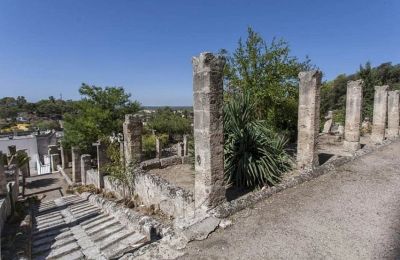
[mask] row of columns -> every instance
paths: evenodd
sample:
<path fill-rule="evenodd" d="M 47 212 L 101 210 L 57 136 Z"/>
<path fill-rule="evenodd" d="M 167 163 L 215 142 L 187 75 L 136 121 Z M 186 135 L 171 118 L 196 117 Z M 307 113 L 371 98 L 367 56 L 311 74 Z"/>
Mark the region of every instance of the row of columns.
<path fill-rule="evenodd" d="M 319 113 L 320 99 L 321 73 L 317 71 L 311 71 L 307 72 L 302 72 L 298 75 L 300 80 L 299 91 L 298 131 L 297 164 L 299 169 L 308 171 L 313 169 L 319 165 L 317 149 L 317 140 L 319 132 Z M 373 123 L 371 137 L 372 143 L 382 143 L 386 138 L 397 138 L 399 135 L 399 91 L 388 91 L 389 86 L 376 86 L 375 89 L 373 115 Z M 347 151 L 354 152 L 360 148 L 360 130 L 362 114 L 362 106 L 363 80 L 357 80 L 355 81 L 349 81 L 347 85 L 346 102 L 345 135 L 345 139 L 343 145 Z M 386 135 L 386 122 L 388 126 Z"/>

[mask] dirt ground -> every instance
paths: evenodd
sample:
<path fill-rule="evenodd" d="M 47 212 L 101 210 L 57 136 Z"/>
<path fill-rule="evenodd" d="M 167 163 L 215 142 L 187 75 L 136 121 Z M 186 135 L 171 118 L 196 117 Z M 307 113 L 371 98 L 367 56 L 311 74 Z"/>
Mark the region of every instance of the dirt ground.
<path fill-rule="evenodd" d="M 340 167 L 335 171 L 277 194 L 257 204 L 252 208 L 240 212 L 231 217 L 234 225 L 224 230 L 219 229 L 206 240 L 197 242 L 191 242 L 185 250 L 186 254 L 182 259 L 400 259 L 400 144 L 397 142 Z"/>
<path fill-rule="evenodd" d="M 179 164 L 181 165 L 176 165 L 167 167 L 162 169 L 153 169 L 148 172 L 151 174 L 157 175 L 159 176 L 166 180 L 170 183 L 182 188 L 185 190 L 189 191 L 194 192 L 194 175 L 195 173 L 192 165 L 188 164 Z"/>
<path fill-rule="evenodd" d="M 53 200 L 60 197 L 65 196 L 68 185 L 60 173 L 56 173 L 34 176 L 27 178 L 26 183 L 25 196 L 33 196 L 35 195 L 39 197 L 45 196 L 43 199 L 43 201 Z"/>

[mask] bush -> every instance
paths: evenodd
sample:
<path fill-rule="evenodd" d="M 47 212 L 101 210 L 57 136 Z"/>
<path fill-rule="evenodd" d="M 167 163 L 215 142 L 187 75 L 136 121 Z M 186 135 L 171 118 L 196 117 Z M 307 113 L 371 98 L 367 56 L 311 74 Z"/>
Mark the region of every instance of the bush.
<path fill-rule="evenodd" d="M 143 136 L 142 143 L 142 148 L 143 154 L 146 159 L 154 158 L 156 155 L 156 136 L 152 134 L 148 135 Z M 161 146 L 164 147 L 168 144 L 168 135 L 164 134 L 158 136 L 160 140 Z"/>
<path fill-rule="evenodd" d="M 273 185 L 280 181 L 281 174 L 287 171 L 291 168 L 290 158 L 284 149 L 287 139 L 272 132 L 267 126 L 265 120 L 257 120 L 255 114 L 255 105 L 250 100 L 250 94 L 237 94 L 225 104 L 224 109 L 225 143 L 224 147 L 225 165 L 225 177 L 228 183 L 238 187 L 255 188 L 261 187 L 267 185 Z"/>

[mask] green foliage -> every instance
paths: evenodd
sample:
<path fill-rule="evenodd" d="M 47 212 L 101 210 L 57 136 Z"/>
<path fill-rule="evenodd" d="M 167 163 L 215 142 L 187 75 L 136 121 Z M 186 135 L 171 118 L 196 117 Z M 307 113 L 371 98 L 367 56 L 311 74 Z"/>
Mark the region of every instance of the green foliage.
<path fill-rule="evenodd" d="M 278 131 L 287 131 L 292 137 L 296 135 L 297 123 L 298 89 L 298 73 L 304 70 L 308 70 L 312 67 L 309 60 L 301 62 L 295 57 L 290 55 L 290 49 L 288 43 L 283 40 L 274 40 L 268 45 L 259 34 L 248 28 L 248 35 L 246 41 L 239 40 L 239 46 L 232 55 L 223 50 L 220 52 L 227 58 L 227 63 L 224 70 L 226 94 L 227 99 L 235 93 L 246 91 L 251 95 L 252 102 L 255 104 L 254 109 L 258 119 L 262 119 L 267 121 L 270 127 Z"/>
<path fill-rule="evenodd" d="M 268 185 L 273 185 L 279 182 L 281 174 L 285 172 L 291 168 L 290 159 L 284 148 L 287 142 L 285 138 L 273 133 L 267 126 L 267 122 L 263 120 L 258 120 L 254 112 L 256 108 L 256 104 L 252 102 L 250 92 L 243 94 L 237 94 L 231 97 L 224 107 L 224 113 L 225 143 L 224 147 L 225 161 L 225 176 L 228 182 L 236 186 L 253 188 Z"/>
<path fill-rule="evenodd" d="M 138 112 L 140 108 L 140 104 L 136 101 L 130 101 L 130 94 L 127 94 L 122 87 L 106 87 L 104 88 L 82 84 L 79 92 L 84 98 L 75 104 L 74 111 L 65 115 L 64 122 L 64 145 L 68 146 L 73 145 L 79 146 L 84 149 L 91 146 L 92 143 L 105 136 L 110 136 L 113 132 L 116 133 L 121 131 L 125 114 L 131 114 Z"/>
<path fill-rule="evenodd" d="M 162 109 L 157 110 L 155 114 L 151 117 L 148 124 L 150 128 L 155 130 L 157 134 L 167 134 L 170 136 L 176 134 L 185 134 L 191 132 L 191 121 L 179 114 L 175 114 L 171 108 L 167 107 Z"/>
<path fill-rule="evenodd" d="M 156 154 L 156 136 L 152 134 L 148 134 L 150 135 L 144 135 L 142 139 L 142 147 L 143 153 L 145 158 L 150 159 L 150 158 L 154 158 Z M 162 147 L 165 147 L 168 143 L 168 135 L 164 134 L 161 135 L 157 137 L 160 139 L 160 143 Z"/>
<path fill-rule="evenodd" d="M 31 127 L 36 128 L 38 128 L 40 130 L 46 130 L 59 129 L 60 127 L 57 121 L 51 120 L 39 120 L 31 124 Z"/>
<path fill-rule="evenodd" d="M 16 164 L 18 168 L 22 168 L 23 166 L 28 164 L 30 159 L 26 152 L 21 150 L 18 150 L 15 156 L 16 160 Z"/>

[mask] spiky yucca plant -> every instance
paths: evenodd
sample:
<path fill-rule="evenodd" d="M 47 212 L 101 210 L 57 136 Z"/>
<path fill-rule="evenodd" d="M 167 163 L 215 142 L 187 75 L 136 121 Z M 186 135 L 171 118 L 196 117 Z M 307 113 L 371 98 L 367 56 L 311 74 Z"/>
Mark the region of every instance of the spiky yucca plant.
<path fill-rule="evenodd" d="M 224 106 L 224 127 L 225 143 L 224 147 L 225 159 L 225 177 L 228 183 L 238 187 L 257 188 L 267 185 L 273 185 L 279 182 L 282 173 L 289 170 L 291 166 L 290 158 L 284 149 L 287 139 L 269 130 L 265 121 L 256 119 L 255 106 L 251 101 L 250 94 L 246 93 L 236 94 L 227 101 Z"/>

